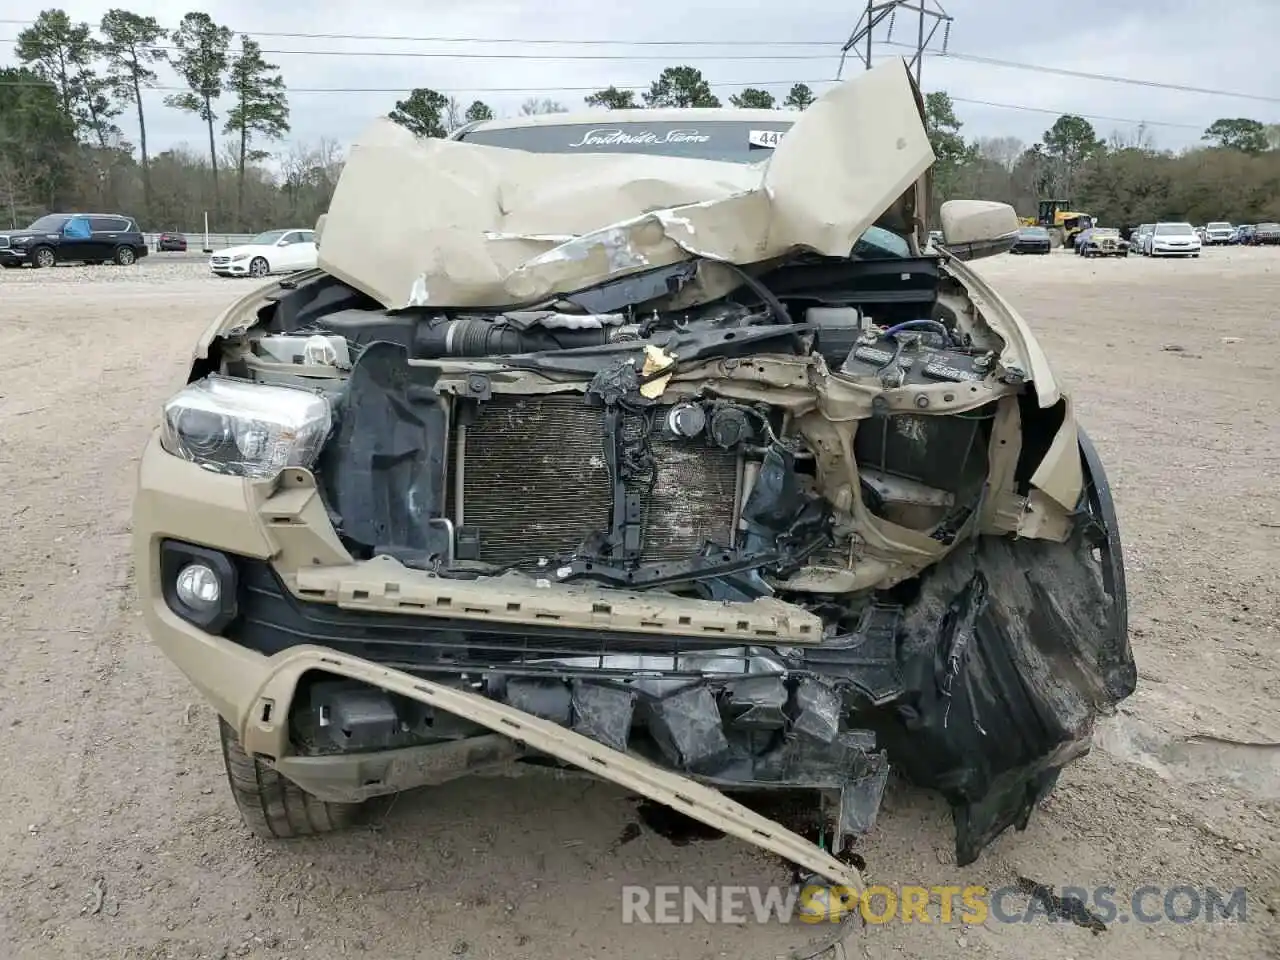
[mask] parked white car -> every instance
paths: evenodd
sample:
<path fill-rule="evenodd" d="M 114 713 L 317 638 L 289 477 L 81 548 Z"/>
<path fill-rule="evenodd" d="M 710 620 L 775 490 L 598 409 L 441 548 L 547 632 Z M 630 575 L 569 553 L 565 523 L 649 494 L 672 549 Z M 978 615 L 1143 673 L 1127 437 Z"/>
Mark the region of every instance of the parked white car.
<path fill-rule="evenodd" d="M 1199 257 L 1202 245 L 1199 237 L 1189 222 L 1162 222 L 1156 224 L 1152 232 L 1146 236 L 1144 252 L 1149 256 L 1169 256 L 1173 255 Z"/>
<path fill-rule="evenodd" d="M 248 243 L 213 252 L 210 258 L 210 271 L 218 276 L 265 277 L 273 273 L 285 273 L 316 268 L 317 248 L 314 231 L 310 229 L 284 229 L 267 231 L 252 238 Z"/>
<path fill-rule="evenodd" d="M 1233 242 L 1236 230 L 1230 222 L 1211 222 L 1206 225 L 1203 239 L 1204 245 L 1227 245 Z"/>

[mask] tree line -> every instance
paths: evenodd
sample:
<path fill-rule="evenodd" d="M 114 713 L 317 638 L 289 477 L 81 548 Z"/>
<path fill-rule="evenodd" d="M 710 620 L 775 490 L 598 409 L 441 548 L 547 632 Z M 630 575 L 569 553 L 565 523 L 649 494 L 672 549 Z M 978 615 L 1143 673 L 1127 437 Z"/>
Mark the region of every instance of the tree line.
<path fill-rule="evenodd" d="M 44 10 L 16 39 L 17 67 L 0 69 L 0 221 L 16 227 L 49 210 L 90 209 L 131 213 L 150 230 L 191 228 L 208 213 L 214 230 L 231 232 L 313 221 L 326 209 L 342 166 L 342 148 L 331 138 L 312 144 L 282 143 L 292 128 L 284 75 L 250 35 L 237 35 L 204 12 L 187 13 L 171 28 L 154 18 L 118 8 L 107 11 L 97 25 L 74 21 L 61 9 Z M 1203 132 L 1203 146 L 1180 152 L 1157 149 L 1148 130 L 1103 140 L 1083 116 L 1063 115 L 1032 145 L 1007 137 L 966 139 L 953 102 L 944 91 L 926 94 L 926 123 L 936 155 L 934 205 L 958 196 L 1004 200 L 1029 215 L 1040 198 L 1062 198 L 1112 224 L 1123 225 L 1166 218 L 1250 222 L 1280 218 L 1280 126 L 1246 118 L 1219 118 Z M 697 67 L 669 66 L 642 91 L 608 86 L 583 97 L 584 107 L 604 110 L 724 106 Z M 420 137 L 443 137 L 467 123 L 494 118 L 494 108 L 479 99 L 467 104 L 432 88 L 415 88 L 396 100 L 387 115 Z M 162 85 L 177 88 L 163 103 L 190 116 L 206 148 L 177 147 L 150 154 L 143 91 Z M 749 86 L 727 97 L 728 107 L 804 111 L 817 97 L 807 85 L 798 83 L 780 100 L 767 90 Z M 549 97 L 530 97 L 518 107 L 521 114 L 565 112 L 569 107 Z M 173 74 L 161 84 L 161 69 Z"/>
<path fill-rule="evenodd" d="M 1094 215 L 1101 224 L 1126 228 L 1163 219 L 1201 223 L 1223 219 L 1239 224 L 1280 220 L 1280 124 L 1266 124 L 1251 118 L 1219 118 L 1204 130 L 1199 145 L 1178 152 L 1158 148 L 1149 129 L 1141 125 L 1131 133 L 1114 132 L 1104 140 L 1086 118 L 1069 114 L 1060 116 L 1032 145 L 1011 137 L 964 138 L 950 98 L 943 92 L 926 94 L 927 124 L 938 160 L 935 169 L 934 209 L 947 198 L 970 197 L 1008 202 L 1024 215 L 1034 215 L 1039 199 L 1067 199 L 1076 210 Z"/>

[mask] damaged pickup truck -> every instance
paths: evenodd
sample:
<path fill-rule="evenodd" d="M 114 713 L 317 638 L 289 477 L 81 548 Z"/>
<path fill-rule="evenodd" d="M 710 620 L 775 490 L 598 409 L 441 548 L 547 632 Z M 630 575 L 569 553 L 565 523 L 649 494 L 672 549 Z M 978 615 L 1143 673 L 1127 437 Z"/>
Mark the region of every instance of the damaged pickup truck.
<path fill-rule="evenodd" d="M 422 141 L 380 122 L 355 145 L 319 232 L 319 269 L 258 288 L 211 324 L 142 459 L 134 522 L 137 574 L 151 636 L 217 710 L 231 791 L 249 827 L 275 837 L 327 831 L 347 823 L 365 799 L 517 761 L 562 765 L 615 781 L 838 883 L 858 885 L 857 871 L 832 855 L 873 825 L 890 767 L 950 801 L 961 865 L 1011 825 L 1021 830 L 1066 763 L 1088 751 L 1093 722 L 1134 690 L 1120 540 L 1104 469 L 1027 324 L 965 261 L 1008 250 L 1018 226 L 1008 206 L 964 200 L 942 206 L 943 244 L 925 253 L 931 151 L 914 82 L 897 61 L 834 88 L 802 114 L 744 110 L 625 111 L 480 122 L 445 140 Z M 820 846 L 730 797 L 782 788 L 812 790 L 825 822 Z"/>

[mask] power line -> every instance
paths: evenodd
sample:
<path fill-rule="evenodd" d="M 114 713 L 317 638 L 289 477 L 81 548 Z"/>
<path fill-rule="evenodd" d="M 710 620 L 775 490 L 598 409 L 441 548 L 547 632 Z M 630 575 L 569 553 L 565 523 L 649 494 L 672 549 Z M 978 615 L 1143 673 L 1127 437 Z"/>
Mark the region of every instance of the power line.
<path fill-rule="evenodd" d="M 952 102 L 1002 109 L 1037 113 L 1056 116 L 1069 115 L 1079 116 L 1087 120 L 1149 126 L 1202 130 L 1204 125 L 1186 123 L 1096 115 L 1076 111 L 951 96 Z M 447 88 L 437 91 L 445 95 L 506 94 L 524 94 L 592 93 L 600 89 L 599 85 L 588 86 L 548 87 L 509 87 Z M 361 94 L 402 95 L 408 92 L 402 87 L 289 87 L 288 94 Z M 709 86 L 719 88 L 723 87 L 744 88 L 750 87 L 789 86 L 799 83 L 811 86 L 837 82 L 832 78 L 803 80 L 758 80 L 741 82 L 725 81 L 708 81 Z M 0 81 L 0 86 L 43 86 L 45 81 Z M 187 92 L 187 88 L 179 86 L 157 86 L 146 88 L 160 92 Z M 619 89 L 639 89 L 649 86 L 649 81 L 630 84 L 612 84 Z"/>
<path fill-rule="evenodd" d="M 506 37 L 464 37 L 250 31 L 242 32 L 253 37 L 329 40 L 429 43 L 472 43 L 533 45 L 602 46 L 774 47 L 778 46 L 835 47 L 830 41 L 796 40 L 611 40 L 600 38 L 563 39 L 521 39 Z M 1150 79 L 1098 73 L 946 50 L 926 52 L 938 58 L 1094 81 L 1126 84 L 1152 89 L 1252 100 L 1257 102 L 1280 103 L 1280 97 L 1179 84 Z M 665 60 L 675 55 L 581 54 L 486 54 L 425 51 L 264 49 L 262 53 L 283 56 L 362 56 L 449 59 L 585 60 Z M 825 60 L 837 53 L 834 49 L 830 55 L 812 54 L 769 55 L 770 60 Z M 698 55 L 697 60 L 759 60 L 759 55 Z M 899 41 L 881 40 L 880 45 L 915 50 L 916 45 Z M 0 19 L 0 25 L 30 25 L 35 21 Z M 173 46 L 159 46 L 154 49 L 173 51 Z M 15 37 L 0 42 L 15 43 Z"/>
<path fill-rule="evenodd" d="M 237 34 L 278 39 L 363 40 L 386 42 L 494 43 L 500 44 L 588 46 L 722 46 L 726 47 L 749 46 L 808 46 L 830 48 L 834 46 L 831 40 L 688 40 L 617 40 L 598 38 L 574 38 L 558 39 L 536 38 L 490 38 L 480 37 L 321 33 L 303 32 L 244 31 L 233 30 Z M 0 25 L 29 26 L 36 21 L 26 20 L 0 19 Z"/>
<path fill-rule="evenodd" d="M 1056 116 L 1073 115 L 1087 120 L 1139 125 L 1204 130 L 1204 125 L 1164 121 L 1142 120 L 1078 113 L 1074 111 L 1003 103 L 959 97 L 951 97 L 952 102 L 1039 113 Z"/>
<path fill-rule="evenodd" d="M 281 56 L 354 57 L 444 59 L 475 60 L 594 61 L 642 61 L 669 62 L 673 55 L 665 54 L 637 55 L 633 54 L 487 53 L 392 50 L 286 49 L 263 48 L 259 51 L 264 55 Z M 722 54 L 700 55 L 696 59 L 700 61 L 760 61 L 760 54 Z M 835 54 L 793 54 L 771 55 L 770 60 L 803 61 L 830 60 Z M 178 52 L 175 46 L 153 45 L 149 49 L 168 52 Z M 14 38 L 6 38 L 0 42 L 15 42 Z"/>

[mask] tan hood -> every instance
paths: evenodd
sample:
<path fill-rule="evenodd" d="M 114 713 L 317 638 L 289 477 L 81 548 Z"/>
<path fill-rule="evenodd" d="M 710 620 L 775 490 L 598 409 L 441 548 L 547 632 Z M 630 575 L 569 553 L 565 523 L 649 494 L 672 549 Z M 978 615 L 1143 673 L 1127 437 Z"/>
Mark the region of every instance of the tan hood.
<path fill-rule="evenodd" d="M 534 302 L 621 275 L 700 256 L 745 265 L 803 250 L 845 257 L 860 235 L 924 175 L 934 160 L 913 83 L 903 61 L 893 60 L 831 89 L 802 114 L 766 163 L 754 165 L 661 156 L 539 154 L 450 140 L 418 139 L 389 120 L 378 121 L 354 144 L 324 222 L 317 266 L 391 308 L 501 306 Z"/>

